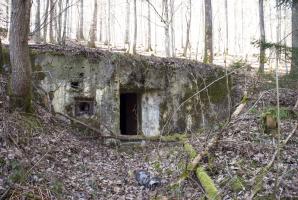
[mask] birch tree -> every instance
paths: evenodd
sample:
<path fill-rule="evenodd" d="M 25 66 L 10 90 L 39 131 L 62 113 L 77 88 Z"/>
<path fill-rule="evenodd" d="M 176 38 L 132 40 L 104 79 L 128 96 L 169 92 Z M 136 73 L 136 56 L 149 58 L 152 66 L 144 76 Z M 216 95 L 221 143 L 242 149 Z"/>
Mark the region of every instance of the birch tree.
<path fill-rule="evenodd" d="M 208 64 L 213 63 L 213 38 L 212 13 L 212 7 L 211 0 L 206 0 L 204 1 L 205 3 L 205 40 L 204 57 L 203 62 Z"/>
<path fill-rule="evenodd" d="M 89 35 L 90 39 L 88 43 L 88 46 L 92 48 L 95 48 L 96 46 L 95 44 L 97 32 L 97 20 L 98 8 L 98 4 L 97 0 L 94 0 L 94 6 L 93 17 L 90 29 Z"/>
<path fill-rule="evenodd" d="M 11 5 L 11 15 L 10 34 L 9 39 L 10 59 L 12 71 L 11 77 L 10 88 L 11 86 L 10 93 L 10 105 L 12 109 L 20 110 L 26 112 L 32 112 L 31 101 L 31 95 L 32 91 L 31 84 L 31 79 L 32 73 L 30 59 L 29 54 L 28 39 L 30 20 L 31 0 L 12 0 Z"/>

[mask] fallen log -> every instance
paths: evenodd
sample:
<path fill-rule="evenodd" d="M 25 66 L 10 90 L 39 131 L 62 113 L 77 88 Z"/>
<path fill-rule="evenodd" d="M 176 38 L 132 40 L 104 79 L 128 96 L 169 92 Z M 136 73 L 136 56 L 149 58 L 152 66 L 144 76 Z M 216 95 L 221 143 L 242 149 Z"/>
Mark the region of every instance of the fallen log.
<path fill-rule="evenodd" d="M 236 119 L 236 118 L 241 112 L 247 103 L 248 101 L 247 92 L 244 92 L 244 95 L 242 99 L 240 104 L 238 105 L 236 109 L 233 113 L 230 119 L 223 127 L 219 133 L 215 135 L 207 145 L 203 152 L 198 154 L 195 157 L 192 152 L 196 150 L 191 150 L 190 146 L 191 147 L 192 147 L 189 143 L 185 143 L 187 144 L 183 146 L 186 147 L 186 152 L 191 152 L 191 154 L 189 155 L 192 160 L 188 165 L 187 167 L 187 171 L 182 174 L 176 184 L 180 184 L 179 185 L 186 179 L 187 179 L 190 172 L 195 171 L 198 165 L 198 164 L 204 156 L 206 156 L 211 148 L 215 146 L 219 141 L 222 134 L 228 125 L 230 124 L 231 120 Z M 207 192 L 205 188 L 204 188 L 206 192 Z M 214 183 L 213 186 L 215 187 Z M 220 197 L 217 198 L 220 199 Z"/>
<path fill-rule="evenodd" d="M 237 107 L 231 116 L 232 119 L 237 117 L 241 112 L 247 103 L 248 99 L 247 94 L 247 92 L 244 92 L 244 96 L 242 98 L 241 102 Z"/>
<path fill-rule="evenodd" d="M 185 180 L 189 176 L 192 171 L 195 171 L 196 176 L 199 181 L 201 184 L 205 192 L 208 199 L 217 200 L 221 199 L 221 198 L 217 189 L 213 181 L 204 169 L 203 167 L 197 167 L 197 165 L 194 166 L 192 162 L 187 165 L 187 169 L 186 170 L 181 177 L 178 182 L 178 184 L 182 184 L 180 183 Z M 193 147 L 189 142 L 185 142 L 184 147 L 184 149 L 189 157 L 192 159 L 195 158 L 197 158 L 197 155 L 203 155 L 201 154 L 197 154 L 196 150 Z"/>

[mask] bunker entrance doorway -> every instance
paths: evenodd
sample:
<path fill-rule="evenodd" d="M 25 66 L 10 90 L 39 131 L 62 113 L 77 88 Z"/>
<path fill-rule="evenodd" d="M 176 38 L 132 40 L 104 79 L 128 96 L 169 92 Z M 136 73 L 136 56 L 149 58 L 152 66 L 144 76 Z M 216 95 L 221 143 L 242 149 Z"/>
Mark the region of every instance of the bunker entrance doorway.
<path fill-rule="evenodd" d="M 139 116 L 138 110 L 139 112 L 138 105 L 138 95 L 135 93 L 124 93 L 120 95 L 120 126 L 121 134 L 126 135 L 136 135 L 138 130 L 138 114 Z"/>

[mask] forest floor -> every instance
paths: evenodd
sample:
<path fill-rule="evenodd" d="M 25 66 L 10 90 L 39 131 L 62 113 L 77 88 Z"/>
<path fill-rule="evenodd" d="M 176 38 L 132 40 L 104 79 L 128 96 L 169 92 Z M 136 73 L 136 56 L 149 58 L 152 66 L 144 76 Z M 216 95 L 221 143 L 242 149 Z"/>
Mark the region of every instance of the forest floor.
<path fill-rule="evenodd" d="M 184 152 L 183 143 L 160 143 L 156 142 L 124 143 L 119 146 L 111 147 L 103 145 L 102 140 L 95 140 L 81 133 L 85 130 L 73 127 L 68 123 L 57 118 L 36 102 L 34 103 L 35 113 L 31 115 L 18 112 L 8 113 L 8 104 L 6 94 L 7 79 L 0 75 L 0 199 L 122 199 L 198 199 L 204 196 L 204 191 L 194 175 L 178 187 L 172 185 L 184 171 L 189 160 L 188 156 Z M 266 112 L 276 105 L 275 90 L 259 88 L 260 80 L 256 77 L 246 77 L 245 84 L 243 77 L 237 75 L 240 82 L 237 86 L 240 91 L 249 86 L 250 94 L 247 105 L 237 119 L 231 121 L 222 133 L 219 125 L 217 130 L 203 130 L 199 133 L 189 135 L 189 142 L 194 146 L 198 153 L 202 152 L 209 140 L 215 135 L 221 133 L 222 137 L 218 144 L 203 159 L 200 165 L 204 167 L 215 183 L 223 199 L 249 199 L 251 192 L 257 189 L 256 199 L 274 199 L 271 195 L 275 192 L 282 198 L 298 198 L 298 142 L 297 129 L 281 151 L 280 157 L 261 179 L 255 179 L 257 172 L 264 168 L 271 160 L 276 150 L 277 139 L 273 132 L 270 134 L 264 133 L 261 114 Z M 297 116 L 293 108 L 298 97 L 298 90 L 281 89 L 280 101 L 282 114 L 281 127 L 281 138 L 285 139 L 294 131 L 298 121 Z M 153 191 L 138 185 L 132 172 L 139 169 L 144 169 L 160 177 L 164 184 Z"/>

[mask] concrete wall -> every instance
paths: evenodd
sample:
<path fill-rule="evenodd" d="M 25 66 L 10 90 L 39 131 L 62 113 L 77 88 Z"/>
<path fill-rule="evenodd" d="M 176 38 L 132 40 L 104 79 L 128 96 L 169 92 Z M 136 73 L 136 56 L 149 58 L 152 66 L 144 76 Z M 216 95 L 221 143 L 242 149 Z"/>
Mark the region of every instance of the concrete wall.
<path fill-rule="evenodd" d="M 55 111 L 74 116 L 75 99 L 80 97 L 94 99 L 94 113 L 91 115 L 85 115 L 77 117 L 88 123 L 101 129 L 104 134 L 120 134 L 120 91 L 134 92 L 140 95 L 139 133 L 148 136 L 155 136 L 161 134 L 184 132 L 195 132 L 203 126 L 212 125 L 213 121 L 217 119 L 221 119 L 226 116 L 227 98 L 227 88 L 225 83 L 225 79 L 223 79 L 195 97 L 185 101 L 195 93 L 220 76 L 224 75 L 224 71 L 220 68 L 191 61 L 175 59 L 163 59 L 159 58 L 116 54 L 111 53 L 92 59 L 82 55 L 77 55 L 59 54 L 51 52 L 36 52 L 32 57 L 36 73 L 41 70 L 44 74 L 43 78 L 38 82 L 45 91 L 53 94 L 52 104 Z M 72 87 L 74 82 L 80 82 L 77 88 Z"/>

